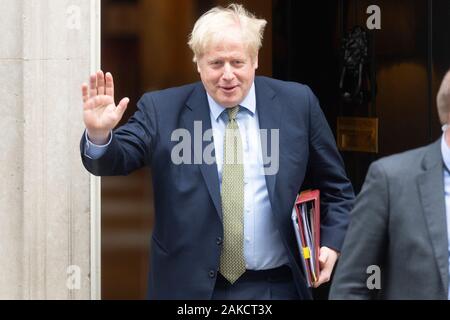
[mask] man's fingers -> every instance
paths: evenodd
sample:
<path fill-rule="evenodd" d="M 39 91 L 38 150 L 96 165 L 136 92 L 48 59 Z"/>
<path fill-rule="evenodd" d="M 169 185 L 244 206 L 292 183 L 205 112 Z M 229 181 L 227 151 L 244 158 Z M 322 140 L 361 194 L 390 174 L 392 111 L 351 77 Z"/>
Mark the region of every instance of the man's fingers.
<path fill-rule="evenodd" d="M 320 285 L 329 281 L 330 281 L 331 275 L 338 256 L 338 253 L 334 250 L 324 246 L 320 248 L 319 258 L 320 268 L 320 272 L 319 279 L 314 283 L 314 287 L 316 288 L 320 286 Z"/>
<path fill-rule="evenodd" d="M 129 102 L 129 98 L 123 98 L 119 103 L 117 106 L 116 111 L 116 112 L 120 119 L 123 115 L 126 110 L 127 106 Z"/>
<path fill-rule="evenodd" d="M 96 75 L 97 77 L 97 94 L 100 95 L 104 95 L 105 93 L 105 81 L 104 74 L 102 70 L 99 70 Z"/>
<path fill-rule="evenodd" d="M 331 274 L 331 269 L 329 268 L 325 268 L 327 269 L 323 269 L 320 274 L 319 278 L 322 282 L 323 283 L 328 282 L 330 280 Z"/>
<path fill-rule="evenodd" d="M 105 90 L 105 94 L 114 98 L 114 86 L 113 77 L 111 73 L 107 72 L 105 76 L 106 84 Z"/>
<path fill-rule="evenodd" d="M 88 85 L 85 83 L 83 83 L 81 89 L 82 93 L 82 97 L 83 103 L 87 103 L 86 102 L 89 98 L 88 89 Z"/>
<path fill-rule="evenodd" d="M 90 75 L 89 95 L 89 97 L 93 97 L 97 96 L 97 78 L 96 74 L 91 74 L 93 75 Z"/>
<path fill-rule="evenodd" d="M 322 247 L 320 250 L 319 259 L 320 266 L 323 267 L 326 263 L 329 257 L 328 250 Z"/>
<path fill-rule="evenodd" d="M 318 281 L 317 280 L 314 284 L 315 289 L 324 283 L 325 283 L 329 281 L 331 276 L 331 270 L 328 269 L 330 268 L 326 268 L 322 270 L 321 270 Z"/>

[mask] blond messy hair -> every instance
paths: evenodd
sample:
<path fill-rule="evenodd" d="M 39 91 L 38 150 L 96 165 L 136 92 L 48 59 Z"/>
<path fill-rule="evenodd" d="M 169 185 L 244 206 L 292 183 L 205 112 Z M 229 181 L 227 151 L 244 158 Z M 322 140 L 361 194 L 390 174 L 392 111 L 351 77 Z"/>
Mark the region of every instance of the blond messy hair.
<path fill-rule="evenodd" d="M 194 54 L 193 62 L 197 62 L 206 51 L 210 47 L 212 43 L 220 41 L 226 34 L 230 27 L 238 26 L 240 28 L 242 40 L 247 47 L 252 58 L 256 57 L 259 50 L 262 46 L 263 33 L 267 22 L 266 20 L 257 18 L 240 4 L 231 4 L 225 8 L 218 6 L 204 13 L 197 21 L 189 37 L 188 44 Z"/>

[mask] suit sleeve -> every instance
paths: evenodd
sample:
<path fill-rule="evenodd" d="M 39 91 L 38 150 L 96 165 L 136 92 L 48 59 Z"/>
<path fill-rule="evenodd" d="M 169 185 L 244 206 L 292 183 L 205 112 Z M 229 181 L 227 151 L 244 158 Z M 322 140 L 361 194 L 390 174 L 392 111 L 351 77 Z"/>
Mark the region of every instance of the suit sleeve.
<path fill-rule="evenodd" d="M 326 246 L 340 252 L 342 246 L 349 221 L 349 214 L 353 206 L 354 196 L 353 188 L 346 174 L 343 161 L 337 149 L 334 137 L 323 113 L 320 107 L 317 99 L 308 87 L 307 92 L 310 108 L 310 154 L 308 162 L 308 170 L 307 175 L 312 187 L 320 189 L 321 195 L 321 246 Z"/>
<path fill-rule="evenodd" d="M 341 256 L 334 277 L 330 293 L 330 299 L 368 299 L 375 298 L 378 293 L 376 289 L 370 290 L 367 285 L 367 281 L 374 271 L 367 270 L 369 266 L 377 266 L 382 270 L 383 257 L 386 249 L 388 236 L 387 232 L 388 220 L 388 211 L 389 195 L 387 178 L 382 166 L 379 162 L 374 162 L 370 167 L 364 184 L 362 189 L 356 200 L 355 207 L 351 214 L 351 221 L 347 235 L 345 239 Z"/>
<path fill-rule="evenodd" d="M 106 151 L 99 159 L 92 159 L 86 156 L 85 152 L 86 142 L 84 134 L 80 143 L 80 148 L 83 165 L 91 173 L 98 176 L 103 176 L 126 175 L 146 165 L 150 164 L 152 153 L 157 137 L 157 117 L 151 94 L 145 94 L 139 101 L 137 105 L 137 110 L 127 123 L 119 128 L 113 131 L 111 142 Z"/>

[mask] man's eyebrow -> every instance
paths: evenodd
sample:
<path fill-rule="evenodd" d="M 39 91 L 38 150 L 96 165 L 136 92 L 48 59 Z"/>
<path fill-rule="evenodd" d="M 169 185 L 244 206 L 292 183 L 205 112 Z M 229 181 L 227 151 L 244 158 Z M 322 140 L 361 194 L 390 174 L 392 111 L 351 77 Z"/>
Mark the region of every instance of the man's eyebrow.
<path fill-rule="evenodd" d="M 228 57 L 221 57 L 211 58 L 206 61 L 210 62 L 208 61 L 213 61 L 230 60 L 246 60 L 246 58 L 242 56 L 230 56 Z"/>

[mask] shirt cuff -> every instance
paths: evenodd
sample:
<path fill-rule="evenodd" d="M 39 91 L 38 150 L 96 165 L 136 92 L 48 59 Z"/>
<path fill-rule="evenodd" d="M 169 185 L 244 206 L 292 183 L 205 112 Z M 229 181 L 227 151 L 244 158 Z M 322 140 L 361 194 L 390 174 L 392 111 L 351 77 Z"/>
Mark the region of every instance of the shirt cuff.
<path fill-rule="evenodd" d="M 96 160 L 102 157 L 106 151 L 112 140 L 112 130 L 110 133 L 110 138 L 108 142 L 106 144 L 102 145 L 97 145 L 91 142 L 88 137 L 87 130 L 85 130 L 85 139 L 86 141 L 84 151 L 84 155 L 88 158 L 94 160 Z"/>

